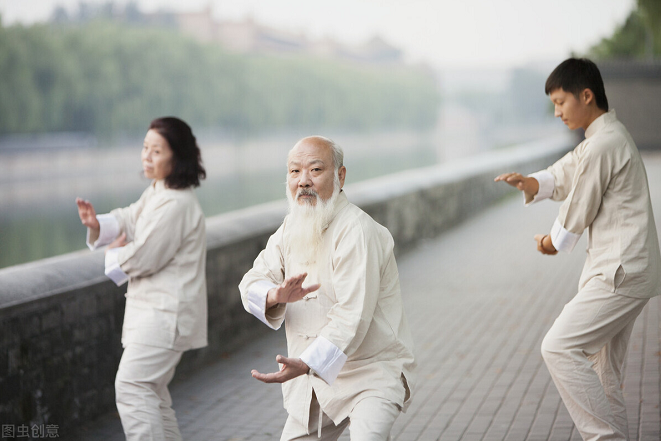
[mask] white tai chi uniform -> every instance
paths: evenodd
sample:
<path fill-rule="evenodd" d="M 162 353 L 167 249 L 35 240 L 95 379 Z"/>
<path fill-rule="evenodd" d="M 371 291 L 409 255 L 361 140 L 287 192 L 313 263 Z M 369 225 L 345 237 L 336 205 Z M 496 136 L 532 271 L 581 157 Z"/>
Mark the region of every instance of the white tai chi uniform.
<path fill-rule="evenodd" d="M 147 188 L 138 201 L 128 207 L 114 210 L 109 214 L 96 216 L 101 226 L 99 237 L 92 237 L 89 229 L 87 243 L 92 249 L 111 243 L 121 232 L 126 233 L 127 246 L 107 250 L 105 262 L 105 272 L 118 286 L 128 281 L 122 336 L 123 353 L 115 382 L 117 406 L 127 440 L 134 441 L 181 440 L 167 385 L 172 378 L 183 351 L 207 346 L 207 305 L 205 272 L 206 258 L 205 218 L 192 188 L 178 190 L 166 188 L 163 180 L 156 180 Z"/>
<path fill-rule="evenodd" d="M 284 403 L 289 415 L 281 440 L 317 438 L 320 418 L 322 422 L 321 435 L 325 439 L 336 439 L 348 423 L 353 440 L 386 440 L 396 417 L 409 403 L 413 382 L 414 359 L 410 332 L 403 312 L 398 273 L 393 251 L 394 242 L 390 233 L 359 208 L 348 202 L 344 193 L 340 191 L 331 221 L 325 230 L 316 263 L 307 266 L 300 263 L 301 256 L 291 255 L 287 217 L 241 281 L 240 289 L 245 309 L 275 330 L 285 321 L 289 357 L 300 357 L 311 369 L 311 374 L 298 377 L 282 384 Z M 320 283 L 321 287 L 297 302 L 284 304 L 265 310 L 267 292 L 285 279 L 307 271 L 306 285 Z"/>
<path fill-rule="evenodd" d="M 552 377 L 577 428 L 585 440 L 628 440 L 627 416 L 621 388 L 623 379 L 622 369 L 626 354 L 628 341 L 636 318 L 650 298 L 658 295 L 661 284 L 661 258 L 644 165 L 632 138 L 612 110 L 597 118 L 586 130 L 586 139 L 573 150 L 546 170 L 532 174 L 540 183 L 539 192 L 529 203 L 548 198 L 564 202 L 550 234 L 553 245 L 559 251 L 571 251 L 586 228 L 588 232 L 587 257 L 580 280 L 577 294 L 564 308 L 542 343 L 542 353 Z"/>

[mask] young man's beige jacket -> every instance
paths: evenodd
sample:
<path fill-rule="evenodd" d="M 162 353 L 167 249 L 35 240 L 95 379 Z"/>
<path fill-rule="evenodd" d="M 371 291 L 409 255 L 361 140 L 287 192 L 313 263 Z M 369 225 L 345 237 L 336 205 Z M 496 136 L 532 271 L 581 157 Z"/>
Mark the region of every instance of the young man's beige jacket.
<path fill-rule="evenodd" d="M 573 150 L 546 170 L 532 174 L 541 184 L 536 198 L 525 200 L 529 203 L 547 198 L 563 202 L 551 232 L 551 240 L 556 250 L 568 252 L 572 250 L 585 229 L 588 228 L 587 257 L 579 285 L 579 291 L 589 282 L 597 285 L 610 292 L 636 298 L 650 298 L 658 295 L 661 288 L 661 261 L 658 238 L 651 204 L 646 172 L 639 152 L 625 127 L 617 120 L 615 111 L 611 110 L 594 120 L 586 131 L 586 139 Z"/>
<path fill-rule="evenodd" d="M 617 119 L 613 110 L 596 118 L 586 130 L 586 139 L 571 152 L 544 171 L 532 174 L 541 183 L 535 201 L 547 197 L 564 201 L 551 232 L 552 243 L 558 251 L 571 251 L 585 229 L 588 229 L 587 257 L 576 296 L 566 304 L 542 342 L 542 355 L 561 397 L 583 439 L 599 439 L 626 440 L 629 434 L 625 402 L 622 391 L 624 358 L 635 320 L 650 298 L 659 294 L 661 271 L 661 259 L 645 169 L 640 155 L 627 130 Z"/>
<path fill-rule="evenodd" d="M 324 412 L 337 424 L 347 417 L 356 403 L 365 397 L 381 397 L 405 409 L 408 404 L 413 386 L 414 359 L 410 332 L 403 312 L 398 273 L 393 251 L 394 242 L 390 233 L 359 208 L 349 203 L 343 191 L 338 196 L 333 216 L 325 232 L 316 264 L 304 267 L 291 252 L 287 219 L 271 237 L 266 247 L 255 260 L 253 268 L 243 277 L 240 288 L 245 309 L 276 330 L 285 321 L 289 357 L 299 357 L 311 367 L 313 374 L 300 376 L 283 384 L 284 406 L 292 417 L 308 428 L 310 406 L 313 390 Z M 304 286 L 319 282 L 321 287 L 297 302 L 277 306 L 265 311 L 266 294 L 270 288 L 281 284 L 286 278 L 308 271 Z"/>

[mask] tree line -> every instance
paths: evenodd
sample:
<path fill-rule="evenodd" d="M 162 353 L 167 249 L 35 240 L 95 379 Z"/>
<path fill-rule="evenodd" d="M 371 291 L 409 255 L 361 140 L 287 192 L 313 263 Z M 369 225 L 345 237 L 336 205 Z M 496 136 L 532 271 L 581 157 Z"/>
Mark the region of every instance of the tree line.
<path fill-rule="evenodd" d="M 598 59 L 661 59 L 661 0 L 637 0 L 636 6 L 626 19 L 624 23 L 618 26 L 610 37 L 604 38 L 590 49 L 588 55 Z"/>
<path fill-rule="evenodd" d="M 76 26 L 49 24 L 0 26 L 0 134 L 60 131 L 84 131 L 104 137 L 120 133 L 141 133 L 152 118 L 164 115 L 177 115 L 196 127 L 218 128 L 240 133 L 251 133 L 290 128 L 327 128 L 353 130 L 369 130 L 391 128 L 424 129 L 432 127 L 436 122 L 440 99 L 435 78 L 425 69 L 408 66 L 368 66 L 315 58 L 230 54 L 217 45 L 200 43 L 170 29 L 137 27 L 108 21 L 99 20 Z"/>

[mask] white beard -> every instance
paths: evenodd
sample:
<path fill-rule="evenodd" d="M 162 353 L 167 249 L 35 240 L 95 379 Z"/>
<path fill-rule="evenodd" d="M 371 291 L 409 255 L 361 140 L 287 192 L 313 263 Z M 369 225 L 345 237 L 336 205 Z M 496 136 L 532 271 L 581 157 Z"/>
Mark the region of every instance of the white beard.
<path fill-rule="evenodd" d="M 300 267 L 300 271 L 307 271 L 315 266 L 322 242 L 326 227 L 330 223 L 338 196 L 340 192 L 339 180 L 336 180 L 332 196 L 323 202 L 315 192 L 316 205 L 308 203 L 300 204 L 296 202 L 288 188 L 286 192 L 289 205 L 289 213 L 287 219 L 287 226 L 289 241 L 290 254 Z M 299 188 L 297 195 L 302 192 Z"/>

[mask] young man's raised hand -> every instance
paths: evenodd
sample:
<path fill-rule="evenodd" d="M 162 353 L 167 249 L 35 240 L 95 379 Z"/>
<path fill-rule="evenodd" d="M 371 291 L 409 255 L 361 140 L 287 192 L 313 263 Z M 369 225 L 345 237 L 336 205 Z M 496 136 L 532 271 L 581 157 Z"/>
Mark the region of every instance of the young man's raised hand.
<path fill-rule="evenodd" d="M 502 181 L 522 191 L 531 197 L 533 197 L 538 193 L 539 189 L 539 183 L 536 178 L 530 177 L 525 177 L 519 173 L 513 172 L 505 173 L 498 176 L 493 180 L 496 182 Z"/>

